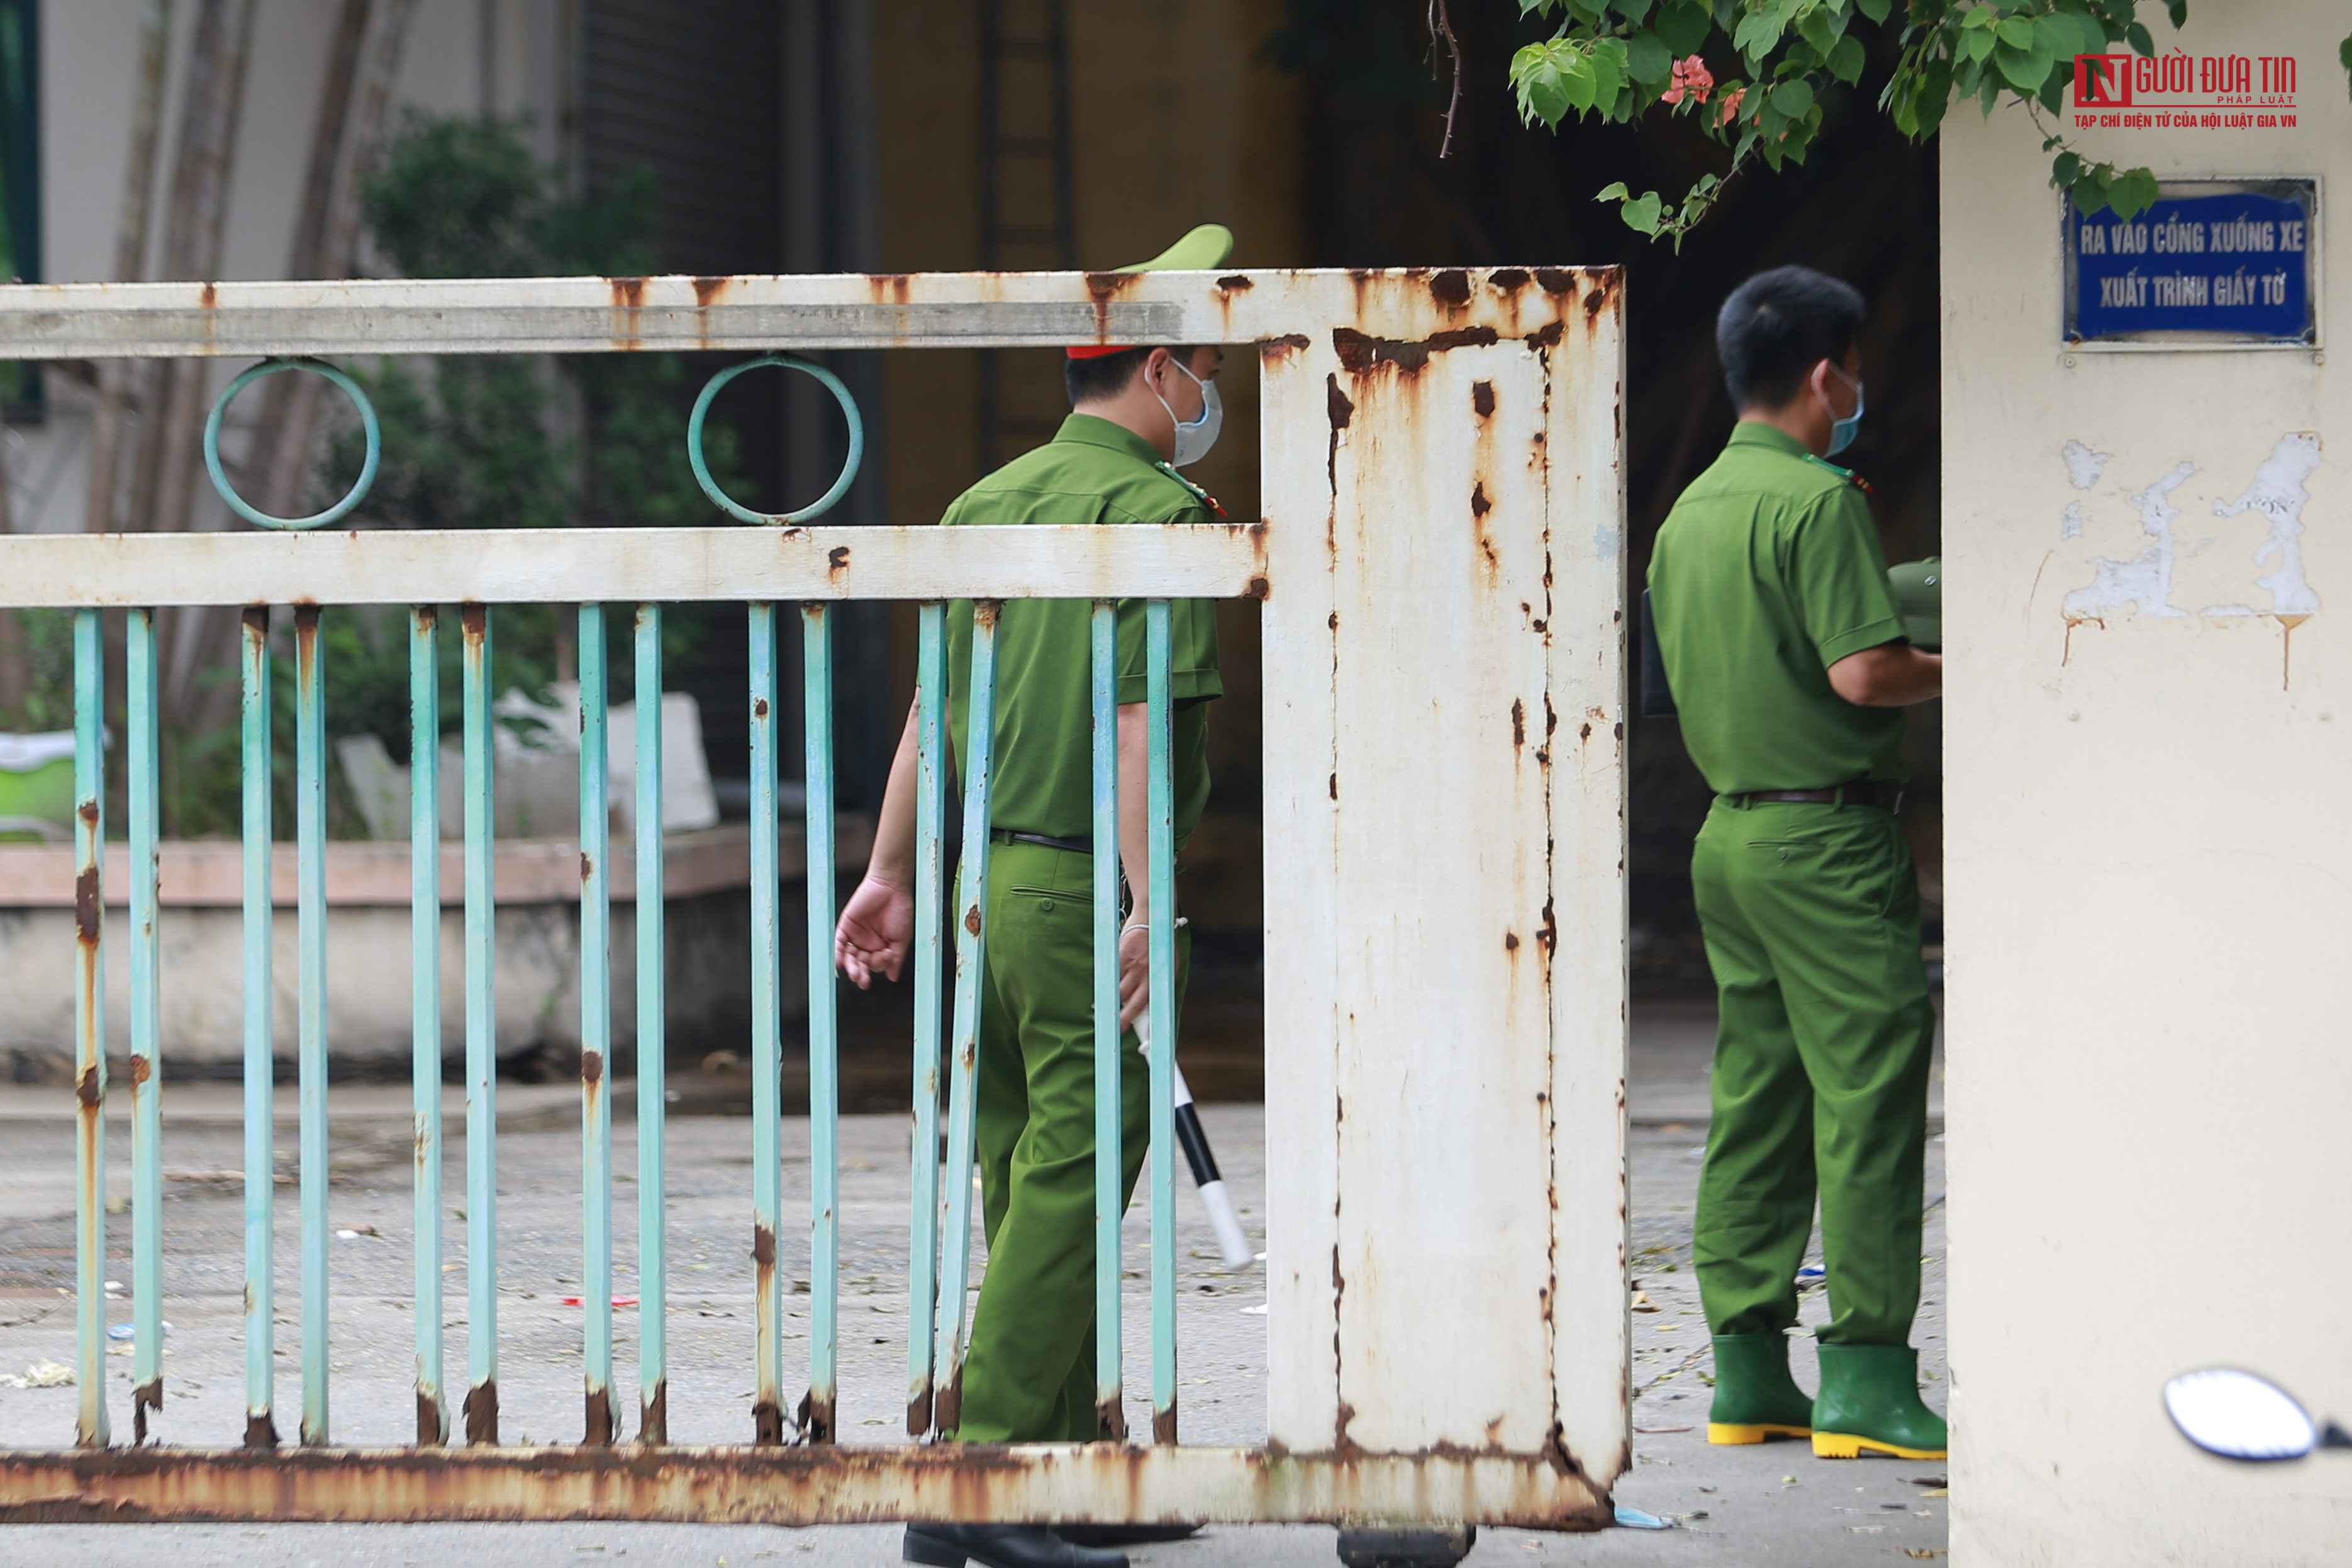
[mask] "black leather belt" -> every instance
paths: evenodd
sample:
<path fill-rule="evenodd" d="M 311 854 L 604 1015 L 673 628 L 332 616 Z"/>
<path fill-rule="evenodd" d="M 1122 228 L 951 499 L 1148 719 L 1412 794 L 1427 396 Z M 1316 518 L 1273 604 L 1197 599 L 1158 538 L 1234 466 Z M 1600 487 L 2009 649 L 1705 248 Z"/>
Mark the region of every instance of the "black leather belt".
<path fill-rule="evenodd" d="M 1001 845 L 1022 843 L 1033 844 L 1069 852 L 1092 854 L 1091 838 L 1061 838 L 1041 834 L 996 829 L 991 832 L 992 842 Z"/>
<path fill-rule="evenodd" d="M 1905 794 L 1900 787 L 1887 783 L 1861 781 L 1826 789 L 1749 792 L 1727 796 L 1726 800 L 1739 807 L 1760 803 L 1809 803 L 1871 806 L 1892 813 L 1898 812 Z"/>

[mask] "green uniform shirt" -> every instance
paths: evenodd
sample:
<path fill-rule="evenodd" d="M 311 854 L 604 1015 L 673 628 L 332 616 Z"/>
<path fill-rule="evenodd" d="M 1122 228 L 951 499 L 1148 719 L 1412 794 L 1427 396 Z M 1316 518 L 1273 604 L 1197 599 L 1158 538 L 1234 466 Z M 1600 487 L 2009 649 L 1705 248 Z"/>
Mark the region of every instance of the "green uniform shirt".
<path fill-rule="evenodd" d="M 992 828 L 1076 839 L 1092 837 L 1090 601 L 1016 599 L 1003 603 L 996 634 L 991 810 Z M 1215 521 L 1202 495 L 1163 465 L 1149 442 L 1110 421 L 1072 413 L 1051 442 L 1015 459 L 959 497 L 942 519 L 944 526 L 1164 524 Z M 1171 726 L 1175 837 L 1181 845 L 1196 826 L 1209 795 L 1205 702 L 1222 695 L 1214 609 L 1209 601 L 1176 600 L 1171 606 Z M 967 745 L 973 603 L 961 599 L 948 610 L 947 633 L 952 736 L 960 771 Z M 1129 598 L 1118 607 L 1118 703 L 1147 701 L 1145 601 Z"/>
<path fill-rule="evenodd" d="M 1814 457 L 1794 438 L 1766 423 L 1738 423 L 1719 458 L 1683 493 L 1659 532 L 1649 571 L 1654 621 L 1687 751 L 1717 794 L 1824 788 L 1858 779 L 1902 782 L 1902 710 L 1853 706 L 1837 695 L 1827 679 L 1827 666 L 1856 652 L 1903 639 L 1906 629 L 1863 493 L 1848 472 Z"/>

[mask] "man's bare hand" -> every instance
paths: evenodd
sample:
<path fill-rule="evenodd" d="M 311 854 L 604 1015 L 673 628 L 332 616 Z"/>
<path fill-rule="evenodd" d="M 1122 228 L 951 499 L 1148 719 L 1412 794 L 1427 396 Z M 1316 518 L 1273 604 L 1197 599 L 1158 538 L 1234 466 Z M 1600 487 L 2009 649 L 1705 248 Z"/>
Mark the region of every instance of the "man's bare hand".
<path fill-rule="evenodd" d="M 835 941 L 835 966 L 861 989 L 868 988 L 877 972 L 894 981 L 898 978 L 912 939 L 913 904 L 911 890 L 868 873 L 850 898 L 837 925 Z"/>
<path fill-rule="evenodd" d="M 1119 942 L 1120 1023 L 1122 1030 L 1133 1028 L 1148 1009 L 1150 990 L 1150 936 L 1147 929 L 1139 925 L 1123 930 Z"/>

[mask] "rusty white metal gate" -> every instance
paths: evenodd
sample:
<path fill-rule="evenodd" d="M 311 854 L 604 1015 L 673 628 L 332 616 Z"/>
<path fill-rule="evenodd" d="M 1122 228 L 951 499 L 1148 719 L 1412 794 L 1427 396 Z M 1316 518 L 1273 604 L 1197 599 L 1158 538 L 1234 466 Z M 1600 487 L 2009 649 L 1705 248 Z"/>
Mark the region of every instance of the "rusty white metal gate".
<path fill-rule="evenodd" d="M 79 609 L 89 677 L 101 612 L 128 612 L 134 692 L 160 605 L 276 606 L 402 604 L 429 644 L 436 605 L 458 605 L 468 660 L 487 660 L 489 606 L 736 600 L 751 605 L 756 696 L 762 614 L 797 601 L 814 670 L 824 654 L 824 606 L 853 598 L 921 601 L 933 702 L 938 603 L 1019 598 L 1248 597 L 1263 601 L 1269 1388 L 1264 1450 L 1177 1444 L 1172 1309 L 1155 1312 L 1155 1440 L 1010 1448 L 842 1445 L 822 1323 L 799 1422 L 784 1420 L 781 1343 L 764 1336 L 742 1447 L 668 1445 L 655 1364 L 632 1438 L 613 1390 L 609 1314 L 587 1313 L 588 1417 L 581 1446 L 499 1446 L 493 1335 L 474 1334 L 460 1448 L 419 1313 L 418 1444 L 395 1449 L 333 1446 L 323 1357 L 331 1309 L 304 1209 L 302 1442 L 276 1448 L 261 1343 L 259 1423 L 244 1433 L 171 1434 L 219 1447 L 110 1446 L 103 1375 L 85 1375 L 79 1446 L 0 1453 L 0 1518 L 377 1521 L 603 1518 L 791 1523 L 898 1520 L 1464 1521 L 1594 1529 L 1629 1458 L 1625 1307 L 1622 296 L 1613 269 L 886 276 L 21 287 L 0 288 L 0 360 L 1220 342 L 1255 347 L 1262 372 L 1262 521 L 1175 528 L 782 528 L 14 537 L 0 540 L 0 605 Z M 152 1169 L 160 1130 L 152 956 L 152 821 L 133 806 L 133 1166 Z M 610 1274 L 609 1106 L 598 1050 L 583 1052 L 587 1301 Z M 95 1155 L 106 1076 L 86 1022 L 82 1081 L 85 1373 L 103 1368 L 91 1333 L 106 1221 Z M 133 1215 L 137 1433 L 161 1425 L 159 1239 Z M 325 1182 L 324 969 L 305 949 L 302 1184 Z M 920 1434 L 953 1375 L 962 1321 L 910 1302 L 910 1427 Z M 479 947 L 469 917 L 468 986 L 488 985 L 488 790 L 468 779 L 468 859 L 482 862 Z M 821 1132 L 835 1113 L 828 1009 L 812 1009 L 812 1117 Z M 583 810 L 583 956 L 602 917 L 601 830 Z M 775 1128 L 764 1127 L 749 1206 L 773 1238 Z M 247 1089 L 248 1144 L 259 1116 L 262 1245 L 269 1214 L 268 1074 Z M 94 868 L 80 904 L 86 988 L 107 942 Z M 815 1140 L 817 1293 L 833 1219 L 823 1137 Z M 772 1120 L 777 1051 L 772 996 L 755 1032 Z M 477 1204 L 469 1270 L 495 1270 L 496 1219 Z M 832 807 L 811 774 L 811 863 L 822 866 Z M 470 1086 L 468 1145 L 490 1138 L 488 1069 Z M 659 1355 L 658 1278 L 646 1281 L 642 1357 Z M 1155 1143 L 1165 1151 L 1166 1063 L 1153 1061 Z M 468 776 L 489 739 L 468 685 Z M 754 775 L 772 791 L 776 757 L 754 721 Z M 602 973 L 584 956 L 583 1007 L 599 1010 Z M 659 1163 L 660 1093 L 640 1123 Z"/>

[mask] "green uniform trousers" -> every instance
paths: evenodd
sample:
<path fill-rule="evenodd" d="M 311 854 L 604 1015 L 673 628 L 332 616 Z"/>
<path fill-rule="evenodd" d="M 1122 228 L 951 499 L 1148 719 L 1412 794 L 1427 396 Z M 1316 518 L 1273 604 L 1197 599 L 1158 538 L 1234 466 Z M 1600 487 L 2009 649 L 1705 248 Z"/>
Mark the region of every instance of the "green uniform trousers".
<path fill-rule="evenodd" d="M 1695 842 L 1692 881 L 1721 1009 L 1712 1079 L 1712 1115 L 1696 1216 L 1694 1257 L 1706 1317 L 1715 1334 L 1777 1333 L 1797 1322 L 1796 1276 L 1809 1239 L 1818 1186 L 1832 1318 L 1819 1334 L 1824 1343 L 1906 1344 L 1918 1301 L 1927 1093 L 1936 1020 L 1920 950 L 1918 891 L 1911 856 L 1892 813 L 1864 805 L 1759 803 L 1742 808 L 1718 798 Z"/>
<path fill-rule="evenodd" d="M 990 864 L 976 1113 L 988 1261 L 973 1319 L 955 1439 L 974 1442 L 1066 1442 L 1096 1438 L 1094 981 L 1091 855 L 1026 843 L 994 846 Z M 1149 1068 L 1131 1030 L 1126 1037 L 1121 1071 L 1123 1197 L 1133 1192 L 1148 1135 Z M 1177 935 L 1179 1003 L 1190 945 L 1181 927 Z"/>

